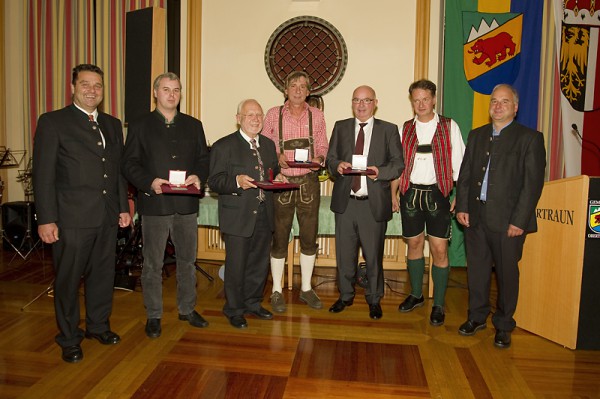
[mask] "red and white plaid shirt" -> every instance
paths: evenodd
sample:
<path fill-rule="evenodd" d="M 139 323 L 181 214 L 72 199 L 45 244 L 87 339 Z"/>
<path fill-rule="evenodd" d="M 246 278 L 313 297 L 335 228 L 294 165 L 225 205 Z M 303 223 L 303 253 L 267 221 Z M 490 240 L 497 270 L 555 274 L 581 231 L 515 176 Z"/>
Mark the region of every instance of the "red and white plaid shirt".
<path fill-rule="evenodd" d="M 321 156 L 325 159 L 328 149 L 328 144 L 325 121 L 323 112 L 317 108 L 308 106 L 306 103 L 305 108 L 300 118 L 298 119 L 292 116 L 289 109 L 289 103 L 287 100 L 284 105 L 282 114 L 283 118 L 282 124 L 284 141 L 296 138 L 309 138 L 309 122 L 308 109 L 312 114 L 313 140 L 314 154 L 309 154 L 310 159 Z M 279 106 L 269 109 L 265 117 L 263 129 L 261 134 L 275 142 L 277 153 L 280 154 L 279 141 Z M 305 168 L 286 168 L 281 170 L 281 173 L 287 176 L 301 176 L 309 173 L 312 170 Z M 288 162 L 294 160 L 294 150 L 284 150 Z"/>

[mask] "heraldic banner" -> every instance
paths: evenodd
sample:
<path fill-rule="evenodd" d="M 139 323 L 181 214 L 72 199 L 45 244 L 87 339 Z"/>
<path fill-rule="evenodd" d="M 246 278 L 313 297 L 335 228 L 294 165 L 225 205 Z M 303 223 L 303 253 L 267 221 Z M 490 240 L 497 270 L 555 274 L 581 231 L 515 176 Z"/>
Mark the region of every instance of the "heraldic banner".
<path fill-rule="evenodd" d="M 561 124 L 564 150 L 565 176 L 569 177 L 584 174 L 592 176 L 600 176 L 600 68 L 597 64 L 599 54 L 600 4 L 590 0 L 554 0 L 554 9 L 557 45 L 557 59 L 559 71 L 560 93 Z"/>
<path fill-rule="evenodd" d="M 505 83 L 513 85 L 519 93 L 519 107 L 517 120 L 521 123 L 537 130 L 540 71 L 541 30 L 543 15 L 543 0 L 445 0 L 444 58 L 443 97 L 443 115 L 453 118 L 459 124 L 465 143 L 471 129 L 490 123 L 489 112 L 489 104 L 491 91 L 496 84 Z M 464 242 L 462 231 L 453 219 L 452 236 L 449 252 L 451 266 L 465 265 Z"/>
<path fill-rule="evenodd" d="M 508 83 L 515 87 L 519 94 L 519 107 L 517 121 L 537 130 L 540 71 L 541 30 L 543 15 L 543 0 L 445 0 L 444 65 L 444 89 L 443 114 L 457 120 L 465 137 L 471 129 L 489 123 L 489 96 L 495 84 Z"/>

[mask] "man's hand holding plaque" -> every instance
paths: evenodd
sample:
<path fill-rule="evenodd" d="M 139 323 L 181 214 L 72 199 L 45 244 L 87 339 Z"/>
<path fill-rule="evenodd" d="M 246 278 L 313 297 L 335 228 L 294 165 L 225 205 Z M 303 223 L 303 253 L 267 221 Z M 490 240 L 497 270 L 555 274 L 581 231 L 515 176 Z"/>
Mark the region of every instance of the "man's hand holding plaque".
<path fill-rule="evenodd" d="M 200 181 L 197 175 L 190 175 L 186 177 L 187 173 L 186 171 L 174 170 L 169 170 L 169 180 L 167 181 L 159 178 L 155 179 L 152 185 L 156 194 L 177 194 L 200 195 Z M 154 187 L 156 182 L 159 186 L 158 190 Z"/>
<path fill-rule="evenodd" d="M 287 161 L 286 165 L 292 168 L 309 168 L 313 170 L 319 170 L 322 166 L 323 159 L 320 157 L 313 158 L 312 160 L 309 160 L 309 149 L 294 149 L 294 161 Z"/>

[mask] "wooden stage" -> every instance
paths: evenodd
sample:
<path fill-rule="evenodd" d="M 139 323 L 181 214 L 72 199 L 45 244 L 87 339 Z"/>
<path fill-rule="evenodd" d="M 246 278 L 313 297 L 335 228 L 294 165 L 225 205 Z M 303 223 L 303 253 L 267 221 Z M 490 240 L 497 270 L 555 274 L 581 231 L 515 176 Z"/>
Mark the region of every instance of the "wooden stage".
<path fill-rule="evenodd" d="M 76 365 L 62 362 L 60 349 L 54 342 L 56 330 L 52 298 L 44 294 L 22 312 L 24 305 L 49 286 L 53 278 L 50 251 L 36 252 L 25 262 L 18 257 L 9 265 L 14 252 L 0 249 L 0 398 L 236 398 L 570 398 L 600 398 L 600 353 L 591 351 L 573 351 L 517 328 L 513 334 L 512 347 L 503 351 L 493 346 L 494 331 L 488 318 L 488 328 L 471 337 L 460 336 L 456 330 L 466 317 L 467 295 L 465 269 L 453 269 L 447 296 L 446 325 L 432 328 L 428 323 L 431 301 L 407 315 L 399 313 L 397 307 L 409 290 L 406 271 L 388 270 L 386 295 L 382 303 L 383 319 L 376 321 L 369 319 L 362 289 L 358 288 L 354 305 L 338 315 L 326 311 L 337 297 L 334 268 L 318 267 L 313 281 L 325 307 L 317 312 L 298 301 L 299 269 L 296 265 L 293 291 L 285 291 L 289 309 L 269 322 L 248 317 L 249 329 L 235 330 L 221 313 L 223 302 L 222 282 L 217 276 L 219 264 L 201 264 L 216 279 L 211 283 L 198 272 L 198 311 L 211 323 L 207 329 L 196 329 L 177 319 L 174 265 L 166 266 L 170 276 L 164 278 L 164 300 L 163 333 L 159 339 L 149 339 L 144 334 L 145 316 L 140 288 L 133 292 L 115 290 L 112 328 L 123 337 L 120 344 L 106 347 L 93 340 L 83 340 L 84 360 Z M 268 310 L 269 282 L 265 296 Z"/>

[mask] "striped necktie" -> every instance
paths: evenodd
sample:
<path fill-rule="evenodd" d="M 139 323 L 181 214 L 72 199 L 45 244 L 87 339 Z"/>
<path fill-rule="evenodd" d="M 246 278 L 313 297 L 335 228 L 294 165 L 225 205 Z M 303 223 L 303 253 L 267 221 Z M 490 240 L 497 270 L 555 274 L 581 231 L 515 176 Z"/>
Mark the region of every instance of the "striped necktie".
<path fill-rule="evenodd" d="M 255 139 L 251 139 L 250 141 L 252 148 L 257 156 L 258 164 L 260 179 L 261 181 L 264 180 L 264 167 L 260 153 L 257 147 L 257 143 Z M 265 200 L 265 195 L 263 189 L 259 189 L 259 193 L 258 198 L 261 203 Z"/>

